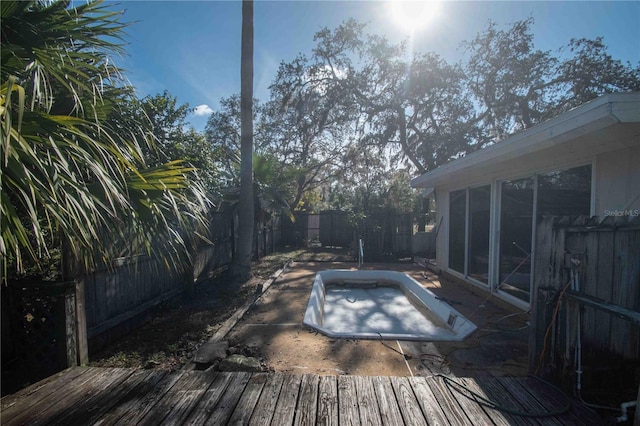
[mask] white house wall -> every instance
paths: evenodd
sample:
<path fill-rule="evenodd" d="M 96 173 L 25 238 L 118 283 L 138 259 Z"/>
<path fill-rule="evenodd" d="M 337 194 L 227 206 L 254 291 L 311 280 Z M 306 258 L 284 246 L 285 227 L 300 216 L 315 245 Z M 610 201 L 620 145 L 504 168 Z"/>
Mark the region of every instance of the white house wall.
<path fill-rule="evenodd" d="M 596 157 L 594 166 L 595 188 L 595 215 L 601 216 L 620 215 L 638 215 L 640 211 L 640 140 L 637 145 L 629 148 L 601 154 Z"/>

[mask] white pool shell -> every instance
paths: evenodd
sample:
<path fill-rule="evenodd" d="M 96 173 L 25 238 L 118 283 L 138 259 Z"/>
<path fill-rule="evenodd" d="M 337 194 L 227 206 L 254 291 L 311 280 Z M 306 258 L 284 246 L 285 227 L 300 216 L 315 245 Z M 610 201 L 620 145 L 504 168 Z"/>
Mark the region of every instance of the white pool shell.
<path fill-rule="evenodd" d="M 397 271 L 379 270 L 325 270 L 316 274 L 303 323 L 331 337 L 338 338 L 416 340 L 423 341 L 461 341 L 475 331 L 477 327 L 454 308 L 438 299 L 434 294 L 408 275 Z M 330 324 L 325 324 L 325 305 L 328 288 L 335 286 L 341 288 L 392 287 L 402 292 L 407 299 L 424 317 L 425 326 L 421 328 L 420 332 L 400 328 L 391 330 L 387 329 L 375 330 L 375 326 L 371 327 L 365 327 L 366 331 L 358 324 L 354 324 L 353 330 L 342 322 L 337 326 Z"/>

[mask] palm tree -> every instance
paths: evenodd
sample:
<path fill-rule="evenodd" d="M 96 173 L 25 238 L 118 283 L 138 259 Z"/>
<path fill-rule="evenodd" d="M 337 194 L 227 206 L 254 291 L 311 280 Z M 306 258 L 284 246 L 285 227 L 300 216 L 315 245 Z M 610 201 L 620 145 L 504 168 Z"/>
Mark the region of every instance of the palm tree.
<path fill-rule="evenodd" d="M 251 277 L 251 263 L 254 223 L 253 168 L 252 162 L 253 156 L 253 34 L 253 0 L 242 0 L 242 7 L 241 69 L 241 177 L 240 181 L 238 246 L 234 262 L 232 272 L 237 281 L 242 282 Z"/>
<path fill-rule="evenodd" d="M 46 255 L 56 235 L 63 235 L 73 256 L 87 269 L 114 257 L 114 250 L 140 252 L 141 248 L 151 255 L 162 255 L 168 263 L 175 262 L 188 244 L 189 229 L 195 224 L 202 224 L 207 201 L 201 188 L 191 180 L 193 169 L 178 161 L 147 167 L 144 158 L 145 145 L 151 144 L 146 124 L 134 121 L 121 108 L 131 101 L 131 89 L 124 84 L 120 71 L 110 59 L 110 55 L 122 52 L 121 44 L 126 24 L 120 22 L 120 13 L 111 11 L 101 0 L 71 7 L 69 1 L 44 2 L 33 1 L 4 1 L 0 3 L 2 24 L 0 88 L 0 116 L 2 128 L 0 144 L 0 253 L 2 257 L 2 280 L 6 279 L 8 263 L 15 264 L 19 270 L 25 258 L 36 261 Z M 123 240 L 130 245 L 122 248 Z"/>

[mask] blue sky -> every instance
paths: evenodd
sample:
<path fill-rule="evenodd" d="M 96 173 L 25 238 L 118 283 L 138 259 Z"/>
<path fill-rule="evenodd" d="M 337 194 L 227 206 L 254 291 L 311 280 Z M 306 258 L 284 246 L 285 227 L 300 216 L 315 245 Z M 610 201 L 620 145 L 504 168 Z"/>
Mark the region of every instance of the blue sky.
<path fill-rule="evenodd" d="M 219 100 L 240 92 L 240 49 L 241 1 L 174 1 L 138 0 L 114 2 L 113 9 L 125 11 L 123 21 L 134 23 L 127 29 L 127 56 L 116 59 L 140 96 L 153 95 L 168 90 L 181 104 L 187 103 L 201 112 L 190 115 L 189 121 L 198 131 L 203 129 L 210 111 L 217 109 Z M 530 2 L 508 1 L 451 1 L 442 3 L 438 15 L 413 33 L 414 50 L 435 52 L 451 62 L 461 60 L 460 42 L 471 39 L 485 28 L 490 19 L 506 30 L 510 23 L 531 17 L 535 20 L 533 31 L 535 48 L 554 51 L 568 43 L 571 38 L 594 38 L 602 35 L 612 57 L 637 65 L 640 61 L 640 1 L 544 1 Z M 385 36 L 394 42 L 409 38 L 406 26 L 400 25 L 391 18 L 388 1 L 278 1 L 256 0 L 254 12 L 255 41 L 254 54 L 254 94 L 259 99 L 268 99 L 268 87 L 274 77 L 280 62 L 292 60 L 298 53 L 309 53 L 314 46 L 313 35 L 324 27 L 333 28 L 349 18 L 368 23 L 367 31 Z"/>

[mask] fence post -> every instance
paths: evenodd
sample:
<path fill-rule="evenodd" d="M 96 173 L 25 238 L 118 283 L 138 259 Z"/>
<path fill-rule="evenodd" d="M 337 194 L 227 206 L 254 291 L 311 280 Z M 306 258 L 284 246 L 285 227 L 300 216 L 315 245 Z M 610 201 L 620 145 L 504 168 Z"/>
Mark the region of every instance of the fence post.
<path fill-rule="evenodd" d="M 77 353 L 79 365 L 87 365 L 89 360 L 88 357 L 88 350 L 87 329 L 85 295 L 85 277 L 81 276 L 75 280 L 76 317 L 76 321 L 77 343 L 78 353 Z"/>
<path fill-rule="evenodd" d="M 67 299 L 65 297 L 65 321 L 75 323 L 65 325 L 67 332 L 75 329 L 75 342 L 76 362 L 72 365 L 84 365 L 88 364 L 88 344 L 86 314 L 85 301 L 85 281 L 86 279 L 85 270 L 83 266 L 74 255 L 70 247 L 71 242 L 63 234 L 62 243 L 62 270 L 63 280 L 74 281 L 73 292 L 73 297 L 75 304 L 74 308 L 67 306 Z M 67 347 L 67 357 L 71 356 L 72 350 Z M 68 339 L 69 343 L 73 342 L 73 339 Z M 71 298 L 68 301 L 71 305 Z"/>
<path fill-rule="evenodd" d="M 78 365 L 77 336 L 76 309 L 76 304 L 75 283 L 74 283 L 65 289 L 64 301 L 65 321 L 66 348 L 67 358 L 67 366 L 70 367 Z"/>
<path fill-rule="evenodd" d="M 274 253 L 275 253 L 275 240 L 274 223 L 272 220 L 270 232 L 271 232 L 271 252 Z"/>
<path fill-rule="evenodd" d="M 636 404 L 634 420 L 634 425 L 636 426 L 640 425 L 640 385 L 639 383 L 638 390 Z"/>
<path fill-rule="evenodd" d="M 268 227 L 264 223 L 262 224 L 263 230 L 264 250 L 264 256 L 266 256 L 269 254 L 268 251 L 268 231 Z"/>
<path fill-rule="evenodd" d="M 564 230 L 556 228 L 557 218 L 551 217 L 546 217 L 537 225 L 535 241 L 536 256 L 534 260 L 534 283 L 532 291 L 531 312 L 529 343 L 529 373 L 538 372 L 541 366 L 543 357 L 550 352 L 545 339 L 553 340 L 554 334 L 550 332 L 547 336 L 547 331 L 553 319 L 553 314 L 548 305 L 553 302 L 558 285 L 555 281 L 559 272 L 557 268 L 562 268 L 562 262 L 558 263 L 556 259 L 559 254 L 564 255 Z"/>

